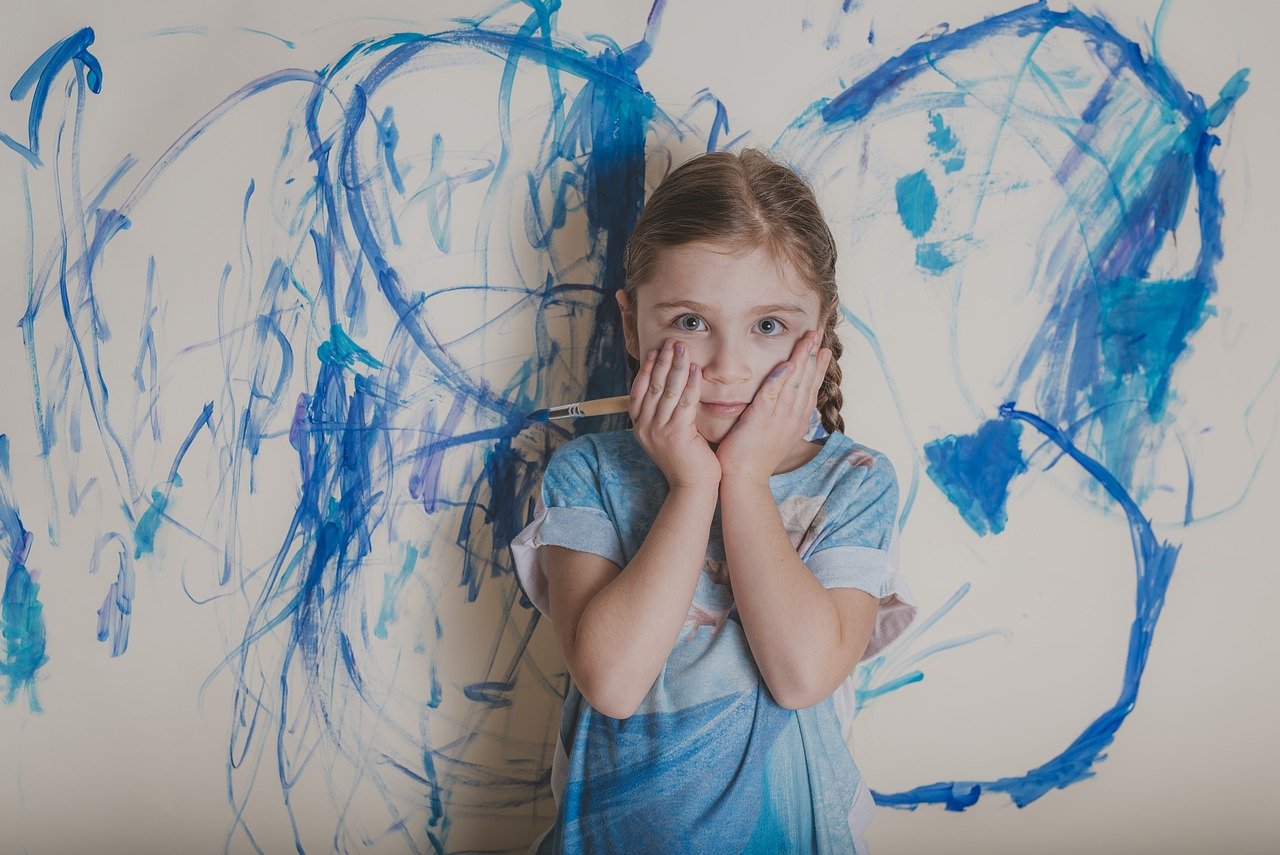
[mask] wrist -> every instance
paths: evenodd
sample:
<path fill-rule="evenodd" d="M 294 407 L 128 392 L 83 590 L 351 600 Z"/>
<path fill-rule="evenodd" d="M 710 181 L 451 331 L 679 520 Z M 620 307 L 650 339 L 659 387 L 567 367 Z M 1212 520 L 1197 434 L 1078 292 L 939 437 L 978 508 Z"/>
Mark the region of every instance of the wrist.
<path fill-rule="evenodd" d="M 763 484 L 767 485 L 771 474 L 748 469 L 722 469 L 720 487 L 722 488 L 727 484 Z"/>
<path fill-rule="evenodd" d="M 669 493 L 675 493 L 697 495 L 702 495 L 707 494 L 714 495 L 718 492 L 719 486 L 719 482 L 676 482 L 668 481 Z"/>

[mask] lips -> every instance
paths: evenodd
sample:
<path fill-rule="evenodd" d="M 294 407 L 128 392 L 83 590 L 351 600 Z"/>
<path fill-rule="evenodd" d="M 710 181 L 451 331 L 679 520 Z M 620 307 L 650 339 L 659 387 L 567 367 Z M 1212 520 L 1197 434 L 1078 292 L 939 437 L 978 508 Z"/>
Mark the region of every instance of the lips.
<path fill-rule="evenodd" d="M 727 403 L 707 401 L 702 401 L 701 405 L 703 409 L 714 415 L 735 415 L 743 411 L 747 407 L 747 402 L 731 402 Z"/>

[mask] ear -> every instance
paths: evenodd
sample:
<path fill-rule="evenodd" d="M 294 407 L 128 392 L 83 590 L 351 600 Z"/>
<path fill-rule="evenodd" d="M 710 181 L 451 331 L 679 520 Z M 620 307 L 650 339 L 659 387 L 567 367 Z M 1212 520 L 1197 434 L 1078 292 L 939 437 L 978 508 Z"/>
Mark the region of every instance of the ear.
<path fill-rule="evenodd" d="M 634 307 L 631 306 L 623 289 L 616 289 L 615 298 L 619 305 L 622 317 L 622 325 L 627 352 L 633 358 L 640 362 L 638 352 L 638 343 L 635 339 L 633 332 L 635 326 Z"/>

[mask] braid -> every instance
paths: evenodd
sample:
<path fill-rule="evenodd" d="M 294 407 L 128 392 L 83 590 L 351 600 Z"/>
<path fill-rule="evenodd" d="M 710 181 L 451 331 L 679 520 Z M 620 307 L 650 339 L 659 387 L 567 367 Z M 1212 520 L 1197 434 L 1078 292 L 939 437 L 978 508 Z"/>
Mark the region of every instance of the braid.
<path fill-rule="evenodd" d="M 843 346 L 835 331 L 836 323 L 839 317 L 838 311 L 831 311 L 828 316 L 820 347 L 830 348 L 832 356 L 817 395 L 817 407 L 824 430 L 829 434 L 837 431 L 844 432 L 844 424 L 841 412 L 843 404 L 843 396 L 841 386 L 843 373 L 839 363 L 843 350 Z"/>

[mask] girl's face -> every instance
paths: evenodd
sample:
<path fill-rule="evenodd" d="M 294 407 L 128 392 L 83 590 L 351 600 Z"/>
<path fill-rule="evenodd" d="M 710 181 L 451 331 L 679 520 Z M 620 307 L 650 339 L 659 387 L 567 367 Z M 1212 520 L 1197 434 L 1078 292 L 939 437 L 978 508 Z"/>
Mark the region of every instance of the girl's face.
<path fill-rule="evenodd" d="M 787 264 L 780 268 L 762 248 L 736 259 L 714 243 L 698 242 L 666 249 L 661 253 L 652 278 L 638 287 L 636 306 L 630 306 L 623 290 L 615 292 L 623 314 L 628 353 L 642 363 L 648 350 L 661 347 L 668 337 L 685 343 L 689 360 L 701 366 L 703 383 L 696 423 L 699 432 L 714 447 L 735 424 L 743 408 L 735 412 L 715 411 L 706 402 L 750 403 L 770 372 L 790 357 L 796 341 L 808 331 L 817 330 L 820 320 L 820 296 L 802 283 Z"/>

